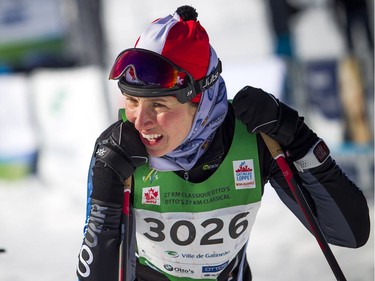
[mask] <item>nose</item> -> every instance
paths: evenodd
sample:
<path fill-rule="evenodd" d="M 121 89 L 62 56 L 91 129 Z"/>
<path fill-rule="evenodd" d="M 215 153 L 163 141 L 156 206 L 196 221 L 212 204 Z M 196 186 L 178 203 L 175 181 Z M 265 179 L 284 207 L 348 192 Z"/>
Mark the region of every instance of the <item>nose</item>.
<path fill-rule="evenodd" d="M 141 103 L 138 106 L 136 111 L 134 124 L 136 129 L 139 131 L 146 130 L 150 129 L 153 126 L 154 122 L 154 114 L 152 110 L 147 104 Z"/>

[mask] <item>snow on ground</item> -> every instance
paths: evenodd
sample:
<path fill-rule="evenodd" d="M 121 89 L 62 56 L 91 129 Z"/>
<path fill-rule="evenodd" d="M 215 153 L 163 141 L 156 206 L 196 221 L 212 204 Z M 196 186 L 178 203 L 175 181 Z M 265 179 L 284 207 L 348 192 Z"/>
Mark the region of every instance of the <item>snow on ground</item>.
<path fill-rule="evenodd" d="M 71 185 L 67 181 L 66 185 L 54 186 L 44 184 L 36 178 L 29 178 L 21 181 L 10 183 L 0 182 L 0 196 L 1 200 L 0 213 L 1 228 L 0 241 L 0 247 L 6 249 L 6 253 L 0 255 L 0 280 L 7 281 L 62 280 L 60 281 L 75 280 L 75 263 L 81 240 L 84 217 L 85 203 L 83 199 L 85 191 L 84 184 L 79 188 L 73 189 L 77 185 Z"/>

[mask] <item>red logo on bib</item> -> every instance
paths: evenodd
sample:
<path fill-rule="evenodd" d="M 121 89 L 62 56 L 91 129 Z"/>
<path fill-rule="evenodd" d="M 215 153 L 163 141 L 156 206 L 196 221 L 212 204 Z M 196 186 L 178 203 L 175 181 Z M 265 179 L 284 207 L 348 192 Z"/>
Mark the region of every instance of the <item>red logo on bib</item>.
<path fill-rule="evenodd" d="M 153 187 L 143 188 L 143 192 L 142 201 L 143 204 L 147 204 L 160 205 L 160 199 L 159 190 L 159 186 L 155 186 Z"/>
<path fill-rule="evenodd" d="M 256 186 L 255 182 L 254 167 L 253 160 L 251 159 L 247 159 L 249 160 L 245 160 L 233 161 L 233 167 L 234 175 L 235 187 L 236 189 L 240 189 L 255 188 Z"/>

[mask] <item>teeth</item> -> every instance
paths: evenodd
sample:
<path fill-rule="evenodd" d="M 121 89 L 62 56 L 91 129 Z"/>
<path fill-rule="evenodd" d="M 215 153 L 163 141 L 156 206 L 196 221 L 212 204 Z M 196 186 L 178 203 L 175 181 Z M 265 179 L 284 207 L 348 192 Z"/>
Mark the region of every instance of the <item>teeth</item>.
<path fill-rule="evenodd" d="M 148 140 L 152 140 L 160 137 L 162 136 L 159 134 L 153 134 L 145 135 L 147 134 L 142 134 L 142 136 Z"/>

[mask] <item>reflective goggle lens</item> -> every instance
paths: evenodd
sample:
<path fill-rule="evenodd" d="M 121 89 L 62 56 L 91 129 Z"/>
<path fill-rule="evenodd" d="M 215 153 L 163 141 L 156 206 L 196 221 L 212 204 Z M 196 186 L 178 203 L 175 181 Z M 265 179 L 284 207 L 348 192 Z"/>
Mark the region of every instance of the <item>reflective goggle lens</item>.
<path fill-rule="evenodd" d="M 127 83 L 137 86 L 150 86 L 165 89 L 169 89 L 176 86 L 180 87 L 184 87 L 184 80 L 186 73 L 182 72 L 183 70 L 179 68 L 171 62 L 158 54 L 144 49 L 127 49 L 118 56 L 110 72 L 109 79 L 113 79 L 116 80 L 123 77 Z"/>

